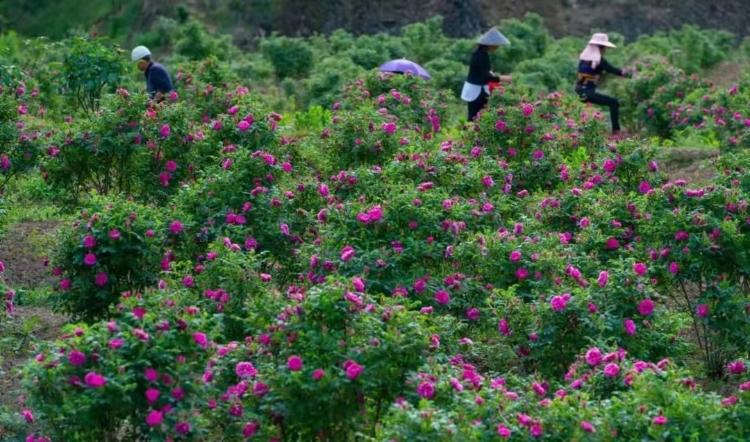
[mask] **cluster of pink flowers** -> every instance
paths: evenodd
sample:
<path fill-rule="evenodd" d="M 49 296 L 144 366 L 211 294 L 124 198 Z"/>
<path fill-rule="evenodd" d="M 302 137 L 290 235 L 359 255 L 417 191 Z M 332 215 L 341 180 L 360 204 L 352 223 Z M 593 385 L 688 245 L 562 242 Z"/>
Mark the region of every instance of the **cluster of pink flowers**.
<path fill-rule="evenodd" d="M 377 205 L 357 214 L 356 220 L 364 224 L 370 224 L 375 223 L 381 220 L 383 216 L 383 208 L 379 205 Z"/>
<path fill-rule="evenodd" d="M 564 311 L 568 303 L 571 299 L 571 295 L 569 293 L 565 293 L 565 294 L 553 296 L 550 301 L 550 305 L 553 310 L 559 312 Z"/>

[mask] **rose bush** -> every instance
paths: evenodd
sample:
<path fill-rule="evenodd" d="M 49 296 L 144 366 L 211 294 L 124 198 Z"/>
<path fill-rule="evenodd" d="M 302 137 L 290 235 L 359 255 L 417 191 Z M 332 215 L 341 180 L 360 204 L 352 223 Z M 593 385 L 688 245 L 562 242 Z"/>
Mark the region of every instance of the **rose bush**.
<path fill-rule="evenodd" d="M 26 86 L 21 82 L 11 86 L 0 86 L 0 193 L 2 193 L 10 180 L 19 174 L 30 170 L 35 167 L 39 159 L 41 141 L 44 137 L 37 128 L 38 124 L 33 115 L 43 116 L 44 110 L 35 104 L 35 100 L 39 92 L 38 90 L 27 91 Z"/>
<path fill-rule="evenodd" d="M 503 438 L 566 440 L 748 438 L 748 274 L 748 156 L 736 150 L 718 162 L 722 175 L 703 187 L 669 178 L 657 161 L 659 150 L 643 139 L 606 140 L 602 113 L 567 93 L 540 93 L 519 82 L 494 94 L 478 122 L 455 124 L 446 96 L 423 80 L 410 76 L 369 74 L 338 93 L 330 109 L 293 113 L 289 119 L 266 108 L 267 99 L 236 83 L 238 76 L 219 61 L 184 62 L 176 78 L 179 89 L 159 104 L 126 89 L 104 96 L 99 113 L 55 123 L 43 169 L 49 183 L 86 200 L 91 186 L 99 194 L 65 232 L 55 261 L 60 309 L 89 323 L 70 326 L 60 341 L 48 345 L 25 367 L 26 414 L 34 434 L 67 440 L 124 437 L 140 440 L 223 439 L 314 440 L 485 440 Z M 652 65 L 624 89 L 655 110 L 654 131 L 670 132 L 739 111 L 732 124 L 705 123 L 722 141 L 741 132 L 743 86 L 726 94 L 667 66 Z M 346 52 L 359 65 L 407 48 L 431 60 L 446 41 L 435 22 L 405 28 L 399 48 L 374 38 L 365 49 Z M 348 48 L 355 37 L 339 33 L 324 38 L 265 43 L 280 75 L 303 75 L 302 68 L 276 53 L 278 45 L 325 54 L 327 44 Z M 526 49 L 534 61 L 549 56 L 550 36 L 531 18 L 512 26 L 513 33 L 534 35 Z M 468 51 L 467 41 L 451 44 L 449 58 Z M 526 56 L 511 50 L 504 60 L 522 66 Z M 696 387 L 721 385 L 721 396 Z"/>
<path fill-rule="evenodd" d="M 122 199 L 97 199 L 81 211 L 81 218 L 60 233 L 60 245 L 52 262 L 54 274 L 57 278 L 57 308 L 78 319 L 92 320 L 103 317 L 107 314 L 109 306 L 117 302 L 124 292 L 134 295 L 156 282 L 161 265 L 169 265 L 169 254 L 163 254 L 167 236 L 166 227 L 161 214 L 151 207 Z"/>
<path fill-rule="evenodd" d="M 101 438 L 109 441 L 119 432 L 126 432 L 135 438 L 143 439 L 172 437 L 187 438 L 201 438 L 206 405 L 200 393 L 200 375 L 211 354 L 209 344 L 213 321 L 183 297 L 175 294 L 149 291 L 141 295 L 133 293 L 123 298 L 117 308 L 119 314 L 108 321 L 66 326 L 65 334 L 57 341 L 44 347 L 24 369 L 27 404 L 37 412 L 37 418 L 49 426 L 55 436 L 68 440 Z"/>

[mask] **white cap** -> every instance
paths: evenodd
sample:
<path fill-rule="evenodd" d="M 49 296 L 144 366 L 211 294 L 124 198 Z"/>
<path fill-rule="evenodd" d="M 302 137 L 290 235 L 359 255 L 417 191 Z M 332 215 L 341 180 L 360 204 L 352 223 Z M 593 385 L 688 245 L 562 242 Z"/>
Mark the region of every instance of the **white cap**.
<path fill-rule="evenodd" d="M 147 47 L 143 46 L 137 46 L 137 47 L 133 49 L 131 55 L 132 61 L 137 61 L 142 59 L 147 56 L 151 56 L 151 53 Z"/>
<path fill-rule="evenodd" d="M 497 29 L 493 27 L 486 33 L 479 38 L 478 43 L 482 45 L 491 46 L 502 46 L 510 44 L 509 40 L 501 33 Z"/>

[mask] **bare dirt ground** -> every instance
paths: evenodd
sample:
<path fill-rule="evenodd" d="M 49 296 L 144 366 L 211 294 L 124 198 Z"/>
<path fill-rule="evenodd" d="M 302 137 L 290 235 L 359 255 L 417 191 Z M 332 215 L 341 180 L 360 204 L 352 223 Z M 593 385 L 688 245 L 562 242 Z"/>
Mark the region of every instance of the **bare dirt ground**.
<path fill-rule="evenodd" d="M 22 366 L 28 357 L 33 354 L 37 342 L 53 340 L 59 336 L 61 327 L 67 322 L 67 318 L 53 312 L 45 307 L 17 306 L 7 328 L 13 338 L 14 336 L 17 342 L 7 346 L 0 362 L 0 405 L 14 403 L 18 392 L 19 380 L 14 371 Z"/>
<path fill-rule="evenodd" d="M 0 409 L 5 408 L 20 412 L 22 404 L 20 393 L 20 368 L 37 350 L 38 343 L 53 340 L 60 335 L 60 328 L 67 322 L 67 318 L 54 312 L 47 306 L 25 305 L 24 296 L 18 296 L 18 303 L 12 316 L 1 318 L 0 329 Z M 47 286 L 51 281 L 51 273 L 46 263 L 60 223 L 55 221 L 22 221 L 10 227 L 0 238 L 0 260 L 5 263 L 6 269 L 3 275 L 6 284 L 24 294 L 34 289 Z M 11 437 L 0 425 L 0 440 Z"/>
<path fill-rule="evenodd" d="M 695 148 L 666 148 L 664 151 L 660 164 L 671 180 L 684 179 L 690 183 L 699 185 L 708 183 L 713 179 L 717 172 L 713 162 L 719 156 L 719 151 L 715 149 Z"/>
<path fill-rule="evenodd" d="M 10 228 L 0 239 L 0 261 L 5 261 L 6 269 L 4 276 L 6 283 L 12 287 L 33 288 L 50 280 L 50 270 L 45 264 L 60 223 L 56 221 L 22 221 Z"/>

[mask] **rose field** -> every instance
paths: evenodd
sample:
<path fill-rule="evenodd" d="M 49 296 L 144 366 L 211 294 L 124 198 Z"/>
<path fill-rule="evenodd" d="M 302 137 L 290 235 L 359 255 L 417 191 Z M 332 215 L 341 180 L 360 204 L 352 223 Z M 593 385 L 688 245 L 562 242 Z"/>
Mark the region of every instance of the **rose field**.
<path fill-rule="evenodd" d="M 598 441 L 750 441 L 750 77 L 741 75 L 750 61 L 750 46 L 731 35 L 689 27 L 628 42 L 611 55 L 614 63 L 634 68 L 633 79 L 613 79 L 606 87 L 621 100 L 626 137 L 610 138 L 606 109 L 582 103 L 572 89 L 580 37 L 552 38 L 535 15 L 498 25 L 513 43 L 492 56 L 497 70 L 514 74 L 513 82 L 494 92 L 479 119 L 468 123 L 458 96 L 473 41 L 445 37 L 433 21 L 408 26 L 400 35 L 354 36 L 342 31 L 308 38 L 266 37 L 255 52 L 243 54 L 232 43 L 195 23 L 163 23 L 148 38 L 159 42 L 160 29 L 172 30 L 161 58 L 172 71 L 176 89 L 161 102 L 149 100 L 126 54 L 107 38 L 76 34 L 60 42 L 0 34 L 0 293 L 0 439 L 12 441 L 480 441 L 503 440 Z M 408 53 L 430 69 L 434 79 L 376 73 L 379 62 Z"/>

